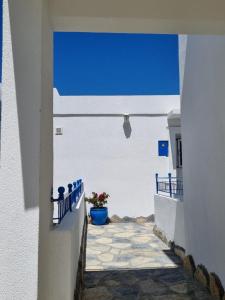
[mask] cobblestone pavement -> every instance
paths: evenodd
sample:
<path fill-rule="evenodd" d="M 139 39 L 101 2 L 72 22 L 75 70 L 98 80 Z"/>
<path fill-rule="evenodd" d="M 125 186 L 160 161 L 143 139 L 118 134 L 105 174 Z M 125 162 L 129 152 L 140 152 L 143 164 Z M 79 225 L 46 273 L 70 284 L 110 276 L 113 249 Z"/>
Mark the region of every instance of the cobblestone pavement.
<path fill-rule="evenodd" d="M 140 300 L 208 300 L 212 299 L 209 295 L 207 291 L 183 271 L 180 260 L 174 255 L 166 245 L 153 234 L 152 229 L 152 224 L 148 223 L 141 225 L 134 223 L 118 223 L 102 226 L 88 225 L 87 250 L 87 254 L 84 297 L 85 300 L 124 300 L 131 300 L 135 299 Z"/>

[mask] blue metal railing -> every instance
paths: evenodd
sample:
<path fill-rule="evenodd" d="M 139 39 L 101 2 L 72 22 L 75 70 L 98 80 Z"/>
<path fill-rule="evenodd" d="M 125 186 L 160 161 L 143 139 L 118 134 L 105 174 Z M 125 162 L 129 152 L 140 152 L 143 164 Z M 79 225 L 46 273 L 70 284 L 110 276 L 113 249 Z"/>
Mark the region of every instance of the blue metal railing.
<path fill-rule="evenodd" d="M 58 197 L 57 199 L 51 198 L 51 201 L 57 205 L 54 206 L 53 219 L 53 223 L 56 224 L 60 224 L 62 220 L 69 211 L 71 212 L 72 210 L 73 205 L 77 203 L 84 190 L 84 186 L 82 181 L 81 179 L 76 181 L 72 183 L 68 184 L 68 192 L 69 193 L 65 194 L 65 188 L 61 185 L 58 189 Z"/>
<path fill-rule="evenodd" d="M 171 172 L 170 174 L 169 172 L 168 177 L 159 177 L 157 173 L 156 176 L 156 191 L 158 195 L 159 193 L 160 192 L 165 193 L 170 195 L 170 197 L 178 197 L 183 196 L 183 179 L 178 177 L 172 177 Z"/>

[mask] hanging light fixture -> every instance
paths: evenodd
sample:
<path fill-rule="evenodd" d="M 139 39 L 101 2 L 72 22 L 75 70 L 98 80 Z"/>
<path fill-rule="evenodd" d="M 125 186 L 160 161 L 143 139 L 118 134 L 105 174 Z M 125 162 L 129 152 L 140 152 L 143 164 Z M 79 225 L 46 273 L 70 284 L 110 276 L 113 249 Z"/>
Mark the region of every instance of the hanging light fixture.
<path fill-rule="evenodd" d="M 129 114 L 128 113 L 124 113 L 124 123 L 129 123 Z"/>

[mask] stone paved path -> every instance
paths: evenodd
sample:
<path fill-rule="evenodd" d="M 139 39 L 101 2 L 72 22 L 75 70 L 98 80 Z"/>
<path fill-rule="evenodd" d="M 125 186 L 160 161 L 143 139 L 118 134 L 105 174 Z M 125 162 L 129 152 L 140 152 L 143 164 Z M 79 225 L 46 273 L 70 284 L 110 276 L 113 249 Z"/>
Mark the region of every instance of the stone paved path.
<path fill-rule="evenodd" d="M 97 226 L 89 225 L 88 229 L 87 248 L 87 254 L 84 297 L 85 300 L 131 300 L 135 299 L 140 300 L 208 300 L 212 299 L 209 295 L 207 291 L 182 270 L 180 261 L 170 250 L 167 246 L 158 239 L 152 232 L 152 224 L 148 223 L 141 225 L 134 223 L 118 223 L 104 226 Z"/>

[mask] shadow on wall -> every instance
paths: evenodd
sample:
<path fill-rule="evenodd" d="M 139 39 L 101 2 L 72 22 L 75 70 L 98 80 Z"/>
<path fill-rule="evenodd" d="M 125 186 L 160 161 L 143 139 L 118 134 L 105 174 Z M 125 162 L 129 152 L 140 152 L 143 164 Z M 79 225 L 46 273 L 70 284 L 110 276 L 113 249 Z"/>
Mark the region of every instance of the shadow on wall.
<path fill-rule="evenodd" d="M 123 128 L 124 132 L 126 138 L 130 138 L 132 131 L 131 125 L 129 119 L 128 115 L 127 117 L 126 115 L 124 118 Z"/>
<path fill-rule="evenodd" d="M 16 148 L 16 157 L 13 158 L 17 161 L 21 161 L 21 167 L 16 164 L 16 168 L 22 168 L 19 170 L 15 170 L 16 173 L 21 171 L 22 175 L 19 175 L 19 184 L 21 184 L 23 188 L 24 205 L 25 209 L 30 209 L 39 205 L 39 189 L 40 153 L 40 117 L 41 89 L 41 81 L 39 73 L 39 64 L 36 62 L 41 58 L 37 54 L 37 59 L 30 60 L 26 65 L 24 65 L 25 57 L 31 58 L 31 52 L 35 50 L 38 54 L 40 49 L 35 49 L 29 46 L 34 43 L 35 36 L 29 41 L 25 41 L 25 37 L 19 44 L 17 37 L 21 35 L 17 33 L 21 29 L 14 25 L 15 14 L 21 11 L 20 4 L 10 2 L 9 3 L 9 9 L 11 24 L 12 48 L 12 55 L 14 63 L 12 65 L 15 78 L 11 90 L 11 98 L 15 98 L 13 111 L 17 111 L 17 116 L 12 116 L 16 119 L 17 127 L 13 128 L 15 135 L 19 135 L 18 151 Z M 28 29 L 24 36 L 26 37 L 29 32 L 33 31 Z M 34 44 L 38 46 L 38 42 Z M 26 24 L 26 19 L 23 23 Z"/>
<path fill-rule="evenodd" d="M 184 215 L 184 209 L 183 200 L 182 200 L 178 202 L 176 206 L 175 222 L 174 231 L 174 240 L 177 244 L 185 249 L 186 249 L 186 237 L 185 232 Z"/>
<path fill-rule="evenodd" d="M 169 132 L 171 147 L 171 151 L 172 159 L 173 169 L 175 170 L 177 166 L 176 165 L 176 136 L 178 132 L 178 128 L 174 127 L 169 127 Z"/>
<path fill-rule="evenodd" d="M 179 126 L 173 127 L 169 126 L 169 133 L 171 146 L 172 164 L 173 169 L 176 170 L 176 177 L 182 177 L 182 168 L 178 168 L 177 165 L 177 156 L 176 141 L 178 137 L 181 137 L 181 130 Z"/>

